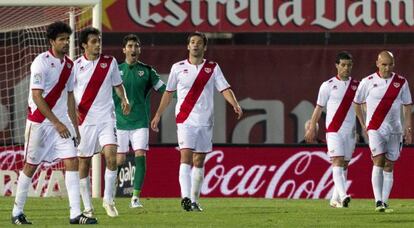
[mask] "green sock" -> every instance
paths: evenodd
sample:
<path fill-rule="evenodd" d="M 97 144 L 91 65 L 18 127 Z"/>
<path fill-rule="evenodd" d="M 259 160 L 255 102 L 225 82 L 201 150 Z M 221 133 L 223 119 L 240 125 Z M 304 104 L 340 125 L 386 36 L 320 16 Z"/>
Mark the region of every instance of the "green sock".
<path fill-rule="evenodd" d="M 133 196 L 139 197 L 142 187 L 143 184 L 146 171 L 146 157 L 144 156 L 136 156 L 135 159 L 135 168 L 134 183 L 134 187 Z"/>

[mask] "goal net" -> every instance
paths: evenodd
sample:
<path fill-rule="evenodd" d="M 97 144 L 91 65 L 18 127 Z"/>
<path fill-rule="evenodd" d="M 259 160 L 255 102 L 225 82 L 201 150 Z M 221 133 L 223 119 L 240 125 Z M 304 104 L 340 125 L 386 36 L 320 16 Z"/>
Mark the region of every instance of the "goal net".
<path fill-rule="evenodd" d="M 74 32 L 71 38 L 70 56 L 73 60 L 81 54 L 77 44 L 77 37 L 80 30 L 92 24 L 94 4 L 87 4 L 101 1 L 65 1 L 69 6 L 49 5 L 54 2 L 48 0 L 26 1 L 15 2 L 29 2 L 30 5 L 9 6 L 13 1 L 0 0 L 0 92 L 1 96 L 0 105 L 0 191 L 2 195 L 14 195 L 18 171 L 22 169 L 24 162 L 24 135 L 27 112 L 27 99 L 29 90 L 30 72 L 30 65 L 36 56 L 50 48 L 49 42 L 45 39 L 46 28 L 49 24 L 59 20 L 70 24 Z M 28 193 L 32 196 L 49 196 L 66 194 L 59 189 L 64 186 L 62 162 L 48 164 L 42 164 L 33 178 L 33 187 Z M 77 4 L 70 5 L 71 2 L 81 2 Z M 60 4 L 58 0 L 55 4 Z"/>

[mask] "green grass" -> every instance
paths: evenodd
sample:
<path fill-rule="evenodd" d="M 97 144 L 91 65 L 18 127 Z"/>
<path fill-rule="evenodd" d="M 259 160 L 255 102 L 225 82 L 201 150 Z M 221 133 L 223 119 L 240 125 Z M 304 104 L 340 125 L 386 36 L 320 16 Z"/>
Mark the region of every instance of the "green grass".
<path fill-rule="evenodd" d="M 98 227 L 352 227 L 414 227 L 414 200 L 401 200 L 393 199 L 390 203 L 395 212 L 389 214 L 375 212 L 373 200 L 366 200 L 354 199 L 351 203 L 349 208 L 338 209 L 330 208 L 327 200 L 301 200 L 242 198 L 202 198 L 201 203 L 205 211 L 200 213 L 183 211 L 180 207 L 180 200 L 175 198 L 171 199 L 147 198 L 142 199 L 144 209 L 132 209 L 128 208 L 129 198 L 118 198 L 116 202 L 120 216 L 116 218 L 108 218 L 101 206 L 101 200 L 93 199 L 99 224 Z M 25 212 L 29 219 L 38 227 L 68 227 L 68 203 L 66 198 L 29 198 L 25 208 Z M 14 198 L 10 197 L 0 197 L 0 227 L 11 227 L 10 216 Z"/>

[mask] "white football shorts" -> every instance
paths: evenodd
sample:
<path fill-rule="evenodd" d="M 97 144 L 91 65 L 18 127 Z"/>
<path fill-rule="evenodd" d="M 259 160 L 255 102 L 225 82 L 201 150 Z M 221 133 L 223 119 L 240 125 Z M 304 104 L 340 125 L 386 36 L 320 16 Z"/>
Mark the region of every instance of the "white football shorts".
<path fill-rule="evenodd" d="M 401 148 L 402 150 L 402 134 L 400 133 L 381 133 L 380 131 L 376 130 L 369 130 L 368 132 L 369 144 L 372 156 L 374 157 L 378 155 L 383 154 L 385 153 L 385 157 L 389 160 L 391 161 L 395 161 L 399 159 Z"/>
<path fill-rule="evenodd" d="M 117 145 L 117 139 L 115 126 L 115 122 L 112 121 L 108 122 L 104 122 L 98 125 L 83 125 L 79 126 L 79 130 L 81 135 L 81 141 L 78 147 L 78 157 L 92 157 L 96 153 L 100 152 L 104 146 L 109 145 Z"/>
<path fill-rule="evenodd" d="M 118 148 L 117 153 L 128 153 L 129 151 L 129 142 L 131 142 L 132 148 L 134 151 L 139 150 L 144 150 L 148 151 L 149 147 L 148 145 L 149 135 L 149 129 L 147 128 L 139 128 L 141 129 L 129 130 L 121 130 L 117 129 Z"/>
<path fill-rule="evenodd" d="M 350 161 L 352 157 L 352 155 L 355 149 L 355 144 L 356 142 L 355 135 L 351 133 L 349 134 L 345 134 L 338 132 L 327 132 L 326 135 L 328 154 L 331 158 L 334 157 L 341 157 L 343 156 L 345 161 Z"/>
<path fill-rule="evenodd" d="M 25 133 L 25 161 L 29 164 L 33 165 L 37 165 L 43 162 L 51 162 L 56 161 L 61 159 L 74 158 L 77 156 L 75 147 L 73 137 L 75 137 L 75 132 L 72 124 L 67 122 L 63 124 L 68 128 L 71 133 L 72 137 L 66 139 L 61 137 L 53 125 L 50 124 L 38 123 L 27 120 L 26 124 Z"/>
<path fill-rule="evenodd" d="M 213 126 L 198 126 L 198 127 L 181 124 L 177 124 L 177 135 L 179 147 L 181 149 L 191 149 L 195 152 L 207 153 L 212 151 L 212 134 Z"/>

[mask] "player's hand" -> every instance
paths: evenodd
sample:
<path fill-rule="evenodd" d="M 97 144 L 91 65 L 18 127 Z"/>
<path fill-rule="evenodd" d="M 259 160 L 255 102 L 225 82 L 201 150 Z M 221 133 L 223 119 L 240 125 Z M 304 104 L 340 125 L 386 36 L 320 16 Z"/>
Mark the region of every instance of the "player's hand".
<path fill-rule="evenodd" d="M 128 101 L 129 100 L 124 99 L 121 104 L 122 110 L 124 115 L 129 115 L 130 111 L 130 105 Z"/>
<path fill-rule="evenodd" d="M 315 135 L 315 130 L 311 128 L 310 128 L 305 132 L 305 136 L 304 137 L 306 142 L 309 143 L 314 143 L 315 141 L 316 133 Z"/>
<path fill-rule="evenodd" d="M 233 107 L 235 112 L 237 115 L 237 120 L 238 120 L 242 117 L 243 113 L 242 108 L 241 109 L 240 105 L 236 105 L 238 106 Z"/>
<path fill-rule="evenodd" d="M 405 144 L 411 144 L 412 142 L 412 132 L 411 127 L 406 127 L 404 131 L 404 134 Z"/>
<path fill-rule="evenodd" d="M 71 134 L 67 127 L 61 122 L 60 121 L 54 124 L 54 125 L 59 134 L 62 138 L 67 138 L 71 137 Z"/>
<path fill-rule="evenodd" d="M 160 120 L 160 116 L 156 114 L 152 120 L 151 123 L 151 129 L 156 132 L 159 132 L 158 124 Z"/>

